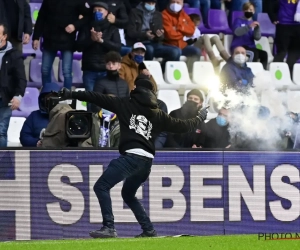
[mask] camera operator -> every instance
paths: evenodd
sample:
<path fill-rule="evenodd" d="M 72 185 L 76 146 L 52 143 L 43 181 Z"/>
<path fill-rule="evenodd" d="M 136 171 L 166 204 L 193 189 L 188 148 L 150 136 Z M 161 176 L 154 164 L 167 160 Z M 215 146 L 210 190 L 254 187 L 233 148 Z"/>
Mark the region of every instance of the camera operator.
<path fill-rule="evenodd" d="M 33 111 L 27 118 L 23 125 L 22 129 L 20 133 L 20 141 L 23 147 L 41 147 L 41 140 L 40 135 L 42 130 L 46 128 L 49 122 L 49 116 L 48 103 L 49 99 L 52 95 L 52 91 L 58 92 L 60 89 L 59 85 L 55 83 L 49 83 L 43 87 L 40 93 L 39 98 L 39 110 Z"/>

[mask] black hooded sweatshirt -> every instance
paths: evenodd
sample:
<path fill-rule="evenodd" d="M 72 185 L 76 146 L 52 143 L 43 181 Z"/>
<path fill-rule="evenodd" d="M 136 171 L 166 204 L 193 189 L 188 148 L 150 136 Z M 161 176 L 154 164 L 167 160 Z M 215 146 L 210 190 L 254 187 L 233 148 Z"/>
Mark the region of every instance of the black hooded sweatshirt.
<path fill-rule="evenodd" d="M 72 98 L 88 102 L 93 103 L 116 114 L 120 123 L 120 131 L 121 135 L 120 138 L 119 151 L 122 155 L 128 150 L 137 148 L 142 149 L 155 156 L 155 147 L 154 145 L 156 137 L 163 131 L 174 133 L 185 133 L 193 131 L 200 122 L 198 117 L 186 120 L 174 119 L 158 108 L 157 99 L 153 92 L 143 87 L 138 87 L 130 92 L 130 97 L 126 97 L 122 98 L 103 95 L 95 92 L 85 91 L 72 92 Z"/>

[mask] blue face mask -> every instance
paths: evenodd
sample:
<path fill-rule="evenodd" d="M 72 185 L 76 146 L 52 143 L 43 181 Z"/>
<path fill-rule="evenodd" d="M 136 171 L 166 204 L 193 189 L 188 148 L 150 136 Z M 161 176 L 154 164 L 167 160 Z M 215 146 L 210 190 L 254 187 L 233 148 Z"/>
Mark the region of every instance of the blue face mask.
<path fill-rule="evenodd" d="M 139 64 L 143 62 L 144 58 L 144 56 L 140 55 L 134 55 L 134 58 L 133 58 L 135 62 Z"/>
<path fill-rule="evenodd" d="M 151 5 L 147 3 L 145 3 L 145 9 L 149 11 L 153 11 L 155 9 L 155 5 Z"/>
<path fill-rule="evenodd" d="M 227 124 L 227 120 L 222 116 L 218 115 L 216 118 L 216 121 L 219 126 L 226 126 Z"/>
<path fill-rule="evenodd" d="M 97 10 L 94 14 L 94 19 L 97 21 L 101 21 L 103 18 L 103 13 L 98 11 Z"/>

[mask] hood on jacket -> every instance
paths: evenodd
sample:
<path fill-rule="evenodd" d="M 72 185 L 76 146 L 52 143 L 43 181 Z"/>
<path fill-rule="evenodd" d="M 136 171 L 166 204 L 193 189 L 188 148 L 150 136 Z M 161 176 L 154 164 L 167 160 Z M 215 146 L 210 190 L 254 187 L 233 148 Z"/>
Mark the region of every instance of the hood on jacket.
<path fill-rule="evenodd" d="M 121 63 L 125 64 L 129 67 L 134 68 L 138 68 L 138 67 L 137 63 L 133 60 L 132 59 L 130 55 L 131 54 L 126 54 L 128 55 L 125 55 L 122 59 Z"/>
<path fill-rule="evenodd" d="M 131 101 L 135 102 L 140 105 L 138 105 L 138 110 L 148 118 L 149 118 L 155 115 L 159 112 L 158 104 L 156 95 L 150 90 L 146 88 L 142 87 L 138 87 L 131 91 L 130 94 Z"/>
<path fill-rule="evenodd" d="M 39 105 L 40 111 L 44 112 L 43 109 L 45 108 L 43 104 L 42 105 L 43 97 L 45 97 L 45 95 L 50 94 L 52 91 L 57 92 L 62 88 L 58 85 L 59 84 L 52 82 L 54 83 L 49 83 L 45 84 L 42 88 L 38 99 L 39 99 Z"/>

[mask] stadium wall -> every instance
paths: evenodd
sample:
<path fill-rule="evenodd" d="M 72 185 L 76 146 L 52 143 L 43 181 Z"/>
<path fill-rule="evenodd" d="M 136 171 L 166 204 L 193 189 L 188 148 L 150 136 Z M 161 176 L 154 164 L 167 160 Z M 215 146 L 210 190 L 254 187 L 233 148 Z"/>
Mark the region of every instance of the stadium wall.
<path fill-rule="evenodd" d="M 181 234 L 198 235 L 250 234 L 280 232 L 300 232 L 300 167 L 300 154 L 296 152 L 247 152 L 167 151 L 160 151 L 155 158 L 149 180 L 138 191 L 137 196 L 143 199 L 143 203 L 160 235 L 177 235 Z M 75 150 L 71 151 L 61 150 L 54 151 L 36 150 L 12 150 L 10 151 L 0 151 L 0 240 L 15 240 L 84 238 L 89 237 L 88 232 L 101 227 L 101 217 L 99 205 L 93 191 L 93 185 L 111 160 L 119 155 L 117 151 Z M 113 188 L 111 192 L 117 230 L 120 237 L 129 237 L 140 233 L 140 228 L 130 210 L 124 205 L 120 194 L 122 183 Z"/>

